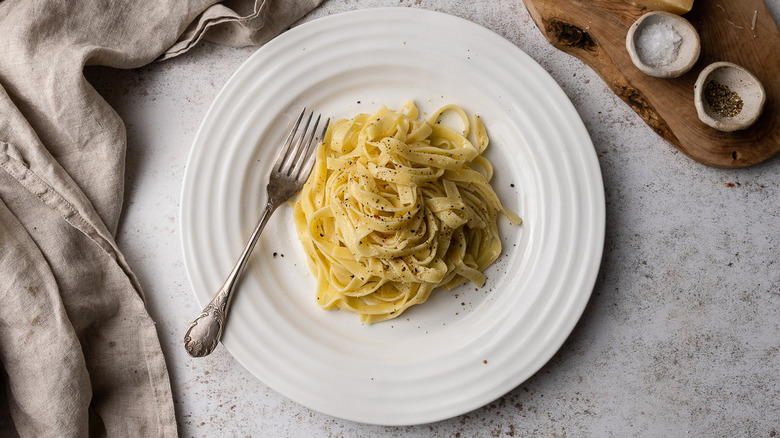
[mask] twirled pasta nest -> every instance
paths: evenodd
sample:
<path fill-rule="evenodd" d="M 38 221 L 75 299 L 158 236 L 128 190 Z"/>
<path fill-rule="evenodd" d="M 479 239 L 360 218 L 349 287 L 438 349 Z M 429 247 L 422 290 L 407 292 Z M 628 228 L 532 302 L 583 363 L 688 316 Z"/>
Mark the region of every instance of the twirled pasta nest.
<path fill-rule="evenodd" d="M 317 301 L 323 309 L 342 309 L 357 313 L 363 322 L 370 323 L 395 318 L 412 305 L 423 303 L 434 289 L 440 286 L 450 289 L 469 281 L 483 287 L 486 278 L 483 272 L 501 254 L 501 242 L 498 233 L 497 218 L 502 212 L 515 224 L 521 224 L 520 218 L 503 207 L 491 185 L 492 165 L 482 154 L 489 143 L 484 124 L 475 116 L 471 121 L 460 107 L 452 105 L 443 106 L 427 120 L 419 120 L 419 111 L 412 101 L 407 101 L 401 110 L 393 111 L 384 107 L 374 114 L 360 114 L 351 119 L 341 119 L 330 125 L 318 149 L 314 168 L 295 205 L 294 215 L 299 237 L 307 255 L 310 268 L 318 280 Z M 449 111 L 457 112 L 463 124 L 462 134 L 439 123 L 442 114 Z"/>

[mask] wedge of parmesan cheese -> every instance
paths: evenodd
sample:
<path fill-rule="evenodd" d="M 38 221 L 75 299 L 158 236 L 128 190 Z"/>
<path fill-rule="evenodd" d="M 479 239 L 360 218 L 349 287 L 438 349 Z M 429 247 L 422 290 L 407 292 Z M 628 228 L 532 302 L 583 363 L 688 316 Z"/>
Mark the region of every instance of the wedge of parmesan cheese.
<path fill-rule="evenodd" d="M 694 0 L 625 0 L 625 2 L 636 6 L 643 7 L 652 10 L 659 10 L 681 15 L 690 11 L 693 5 Z"/>

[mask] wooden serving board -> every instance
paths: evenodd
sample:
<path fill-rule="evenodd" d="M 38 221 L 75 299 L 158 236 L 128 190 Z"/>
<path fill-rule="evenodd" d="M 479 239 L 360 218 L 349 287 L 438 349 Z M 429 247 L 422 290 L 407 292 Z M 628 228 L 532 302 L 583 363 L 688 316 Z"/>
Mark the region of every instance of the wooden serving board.
<path fill-rule="evenodd" d="M 771 157 L 780 151 L 780 33 L 763 0 L 695 0 L 691 11 L 683 16 L 699 31 L 701 42 L 701 54 L 698 62 L 690 71 L 680 77 L 672 79 L 653 78 L 639 71 L 632 63 L 625 47 L 626 33 L 635 20 L 648 11 L 619 0 L 524 0 L 525 5 L 536 24 L 554 46 L 581 59 L 598 73 L 618 96 L 636 111 L 654 131 L 692 159 L 709 166 L 728 168 L 752 166 Z M 709 64 L 718 61 L 731 61 L 751 71 L 764 85 L 767 95 L 763 113 L 755 124 L 746 130 L 731 132 L 716 131 L 699 120 L 694 104 L 694 84 L 700 72 Z M 756 17 L 755 28 L 751 28 L 755 11 Z"/>

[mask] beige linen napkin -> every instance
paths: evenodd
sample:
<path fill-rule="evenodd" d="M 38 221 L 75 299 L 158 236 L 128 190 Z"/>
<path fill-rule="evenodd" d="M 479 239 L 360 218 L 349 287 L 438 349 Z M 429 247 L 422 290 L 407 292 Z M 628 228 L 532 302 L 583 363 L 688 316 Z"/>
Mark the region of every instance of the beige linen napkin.
<path fill-rule="evenodd" d="M 122 437 L 177 436 L 170 382 L 155 327 L 145 308 L 141 288 L 114 240 L 122 204 L 125 150 L 125 127 L 118 116 L 87 82 L 82 71 L 87 64 L 131 69 L 183 53 L 203 38 L 235 46 L 264 43 L 318 4 L 322 0 L 237 0 L 220 3 L 210 0 L 0 0 L 0 359 L 9 407 L 16 431 L 22 436 L 39 437 L 101 436 Z"/>

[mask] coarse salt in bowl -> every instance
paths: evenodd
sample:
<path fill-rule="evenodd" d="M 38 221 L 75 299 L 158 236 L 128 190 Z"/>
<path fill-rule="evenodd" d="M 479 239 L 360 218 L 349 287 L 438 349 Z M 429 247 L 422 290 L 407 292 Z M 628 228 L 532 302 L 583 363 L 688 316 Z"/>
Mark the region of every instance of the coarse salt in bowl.
<path fill-rule="evenodd" d="M 661 11 L 654 11 L 645 14 L 638 19 L 629 29 L 626 40 L 626 47 L 633 63 L 641 71 L 653 77 L 666 78 L 672 78 L 680 76 L 692 68 L 697 61 L 700 53 L 700 39 L 697 31 L 688 21 L 677 15 Z"/>

